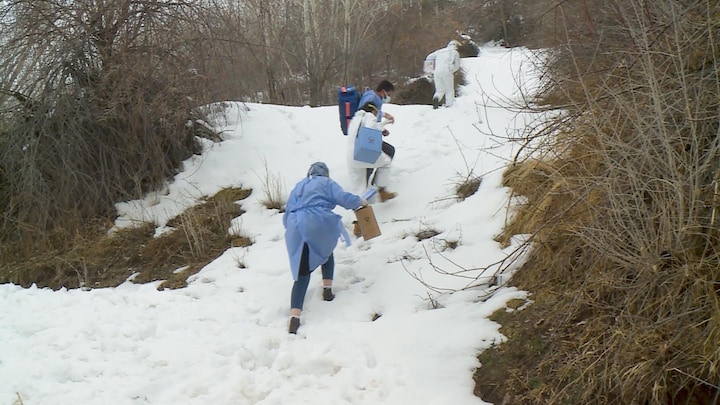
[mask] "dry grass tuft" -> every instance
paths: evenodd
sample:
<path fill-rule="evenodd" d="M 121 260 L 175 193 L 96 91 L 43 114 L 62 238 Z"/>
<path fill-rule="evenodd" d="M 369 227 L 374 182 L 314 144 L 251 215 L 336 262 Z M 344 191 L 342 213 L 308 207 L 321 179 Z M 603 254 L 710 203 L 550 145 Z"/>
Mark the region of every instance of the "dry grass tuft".
<path fill-rule="evenodd" d="M 59 288 L 97 288 L 117 286 L 134 274 L 133 282 L 142 283 L 164 280 L 159 288 L 179 288 L 185 286 L 187 277 L 197 272 L 229 247 L 250 245 L 251 241 L 245 237 L 228 234 L 229 221 L 243 213 L 236 201 L 246 198 L 252 190 L 228 188 L 222 190 L 199 205 L 189 209 L 167 223 L 176 230 L 154 237 L 155 225 L 146 223 L 136 227 L 121 229 L 109 237 L 106 232 L 107 227 L 96 226 L 77 234 L 66 248 L 49 249 L 43 254 L 36 254 L 31 257 L 4 257 L 0 262 L 0 282 L 12 282 L 26 287 L 34 283 L 40 287 Z"/>
<path fill-rule="evenodd" d="M 273 174 L 270 171 L 266 160 L 264 163 L 264 174 L 262 178 L 262 185 L 263 197 L 259 202 L 268 209 L 278 210 L 279 212 L 283 212 L 286 204 L 288 195 L 284 181 L 282 176 Z"/>
<path fill-rule="evenodd" d="M 457 195 L 460 200 L 464 200 L 469 197 L 475 194 L 478 190 L 482 181 L 482 177 L 471 177 L 462 182 L 457 184 L 455 190 Z"/>

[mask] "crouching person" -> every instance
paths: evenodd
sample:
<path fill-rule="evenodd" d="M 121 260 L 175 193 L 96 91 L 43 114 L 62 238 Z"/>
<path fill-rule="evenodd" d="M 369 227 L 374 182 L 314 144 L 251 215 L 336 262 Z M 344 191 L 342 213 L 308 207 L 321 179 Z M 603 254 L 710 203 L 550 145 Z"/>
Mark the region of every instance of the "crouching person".
<path fill-rule="evenodd" d="M 319 265 L 322 270 L 323 298 L 326 302 L 333 300 L 332 282 L 334 273 L 334 264 L 333 251 L 341 234 L 345 240 L 349 240 L 340 216 L 331 211 L 338 205 L 354 210 L 367 205 L 367 201 L 354 194 L 345 192 L 339 184 L 329 178 L 329 169 L 324 162 L 316 162 L 311 165 L 306 177 L 298 183 L 290 193 L 283 218 L 283 224 L 285 228 L 285 241 L 290 261 L 291 271 L 294 281 L 291 293 L 291 304 L 289 333 L 296 334 L 300 324 L 300 317 L 311 274 Z"/>

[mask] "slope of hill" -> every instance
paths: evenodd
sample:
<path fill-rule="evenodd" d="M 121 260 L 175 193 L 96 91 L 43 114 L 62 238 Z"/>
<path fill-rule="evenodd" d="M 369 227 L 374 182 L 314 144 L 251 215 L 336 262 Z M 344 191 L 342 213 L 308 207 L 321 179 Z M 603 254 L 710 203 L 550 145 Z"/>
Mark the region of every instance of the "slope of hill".
<path fill-rule="evenodd" d="M 493 240 L 505 224 L 509 194 L 500 184 L 503 167 L 516 151 L 508 139 L 537 117 L 516 112 L 511 103 L 521 98 L 516 86 L 534 84 L 525 49 L 483 48 L 479 57 L 461 61 L 468 84 L 461 89 L 456 106 L 434 110 L 429 106 L 385 106 L 397 119 L 387 140 L 397 148 L 391 189 L 400 195 L 392 201 L 373 204 L 383 235 L 370 241 L 356 240 L 349 246 L 339 244 L 336 253 L 335 301 L 321 301 L 318 274 L 313 275 L 298 336 L 286 334 L 291 280 L 283 237 L 282 214 L 261 204 L 267 191 L 289 192 L 313 161 L 327 162 L 332 179 L 347 184 L 345 157 L 346 139 L 340 132 L 336 107 L 295 107 L 227 102 L 215 123 L 222 132 L 223 142 L 206 142 L 204 153 L 189 160 L 165 194 L 118 204 L 117 228 L 153 221 L 157 233 L 172 232 L 168 220 L 226 187 L 251 188 L 253 193 L 239 203 L 245 212 L 228 223 L 229 232 L 249 237 L 253 245 L 229 249 L 189 280 L 186 289 L 156 291 L 157 283 L 138 285 L 128 282 L 116 288 L 61 291 L 0 285 L 0 379 L 0 405 L 20 400 L 26 405 L 51 403 L 114 404 L 409 404 L 482 404 L 473 394 L 472 370 L 478 366 L 476 352 L 503 340 L 498 324 L 486 319 L 513 298 L 527 300 L 526 293 L 509 286 L 491 286 L 499 270 L 511 271 L 518 240 L 504 249 Z M 482 178 L 478 192 L 464 199 L 457 197 L 456 186 L 474 178 Z M 336 209 L 349 230 L 354 213 Z"/>

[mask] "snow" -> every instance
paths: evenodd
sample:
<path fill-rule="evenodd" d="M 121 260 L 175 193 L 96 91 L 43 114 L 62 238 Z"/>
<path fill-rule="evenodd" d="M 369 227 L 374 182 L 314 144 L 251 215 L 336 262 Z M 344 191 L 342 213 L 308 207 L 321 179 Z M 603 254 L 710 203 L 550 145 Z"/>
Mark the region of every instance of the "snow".
<path fill-rule="evenodd" d="M 507 219 L 510 195 L 501 185 L 502 170 L 519 147 L 506 140 L 538 117 L 511 107 L 522 95 L 517 85 L 532 88 L 535 78 L 528 64 L 530 50 L 485 47 L 479 57 L 461 60 L 467 81 L 453 107 L 434 110 L 429 106 L 386 104 L 385 109 L 397 118 L 386 140 L 397 148 L 390 189 L 400 194 L 395 200 L 372 204 L 383 235 L 370 240 L 355 239 L 350 247 L 340 243 L 335 251 L 335 301 L 322 302 L 319 270 L 313 273 L 298 335 L 287 334 L 292 280 L 283 238 L 282 214 L 261 205 L 268 182 L 281 186 L 287 194 L 315 160 L 328 163 L 331 178 L 343 185 L 348 183 L 345 158 L 346 139 L 340 131 L 336 105 L 317 108 L 226 102 L 226 117 L 216 116 L 214 125 L 222 131 L 223 142 L 204 141 L 204 153 L 184 162 L 184 169 L 164 191 L 141 200 L 118 203 L 117 227 L 131 226 L 139 221 L 155 221 L 158 234 L 170 231 L 166 221 L 224 187 L 253 188 L 251 196 L 237 203 L 247 212 L 233 220 L 227 231 L 252 238 L 251 247 L 231 248 L 191 278 L 185 289 L 157 291 L 157 283 L 137 285 L 128 281 L 116 288 L 56 291 L 0 284 L 0 405 L 20 404 L 316 404 L 485 404 L 473 394 L 473 370 L 480 366 L 476 356 L 482 350 L 503 340 L 499 325 L 487 318 L 513 298 L 526 299 L 528 294 L 508 285 L 492 286 L 499 261 L 512 254 L 521 239 L 505 249 L 493 240 Z M 453 196 L 455 184 L 470 176 L 483 176 L 479 191 L 462 202 Z M 335 209 L 350 232 L 354 214 L 339 207 Z M 420 241 L 414 236 L 424 230 L 438 231 L 436 236 Z M 511 274 L 521 259 L 504 271 Z"/>

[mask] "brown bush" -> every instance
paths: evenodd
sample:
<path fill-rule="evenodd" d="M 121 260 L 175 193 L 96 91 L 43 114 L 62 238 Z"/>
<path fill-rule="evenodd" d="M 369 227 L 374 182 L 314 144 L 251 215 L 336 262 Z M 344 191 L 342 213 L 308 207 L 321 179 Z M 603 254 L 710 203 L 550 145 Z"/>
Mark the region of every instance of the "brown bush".
<path fill-rule="evenodd" d="M 565 14 L 566 42 L 558 45 L 547 60 L 546 106 L 561 107 L 533 158 L 517 163 L 506 175 L 506 180 L 525 201 L 507 232 L 532 233 L 533 250 L 525 267 L 512 278 L 520 287 L 537 293 L 536 299 L 553 305 L 539 305 L 527 315 L 550 325 L 543 333 L 543 349 L 526 365 L 512 368 L 506 375 L 521 381 L 520 390 L 505 390 L 514 397 L 513 403 L 585 403 L 704 404 L 718 402 L 717 370 L 720 360 L 720 302 L 717 285 L 720 279 L 717 197 L 720 162 L 717 133 L 720 110 L 717 68 L 720 55 L 717 30 L 707 29 L 718 24 L 718 4 L 708 8 L 705 2 L 606 3 L 582 2 L 591 13 Z M 515 336 L 538 332 L 518 322 Z"/>
<path fill-rule="evenodd" d="M 0 243 L 11 250 L 25 250 L 32 255 L 38 245 L 66 242 L 66 238 L 48 239 L 55 231 L 73 233 L 94 217 L 109 218 L 114 215 L 114 204 L 121 200 L 140 197 L 176 173 L 182 161 L 200 150 L 193 134 L 185 125 L 189 118 L 202 118 L 202 112 L 193 109 L 203 103 L 202 79 L 191 71 L 193 55 L 183 52 L 185 24 L 193 9 L 181 3 L 128 1 L 122 5 L 81 3 L 76 6 L 25 1 L 3 3 L 0 13 L 19 16 L 0 33 L 5 40 L 0 65 L 0 73 L 6 80 L 0 88 L 0 102 L 4 106 L 0 116 L 0 209 L 4 213 L 0 228 Z"/>

